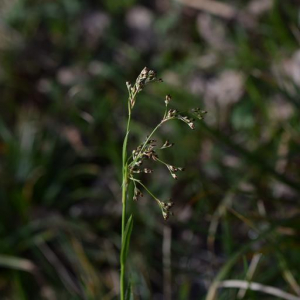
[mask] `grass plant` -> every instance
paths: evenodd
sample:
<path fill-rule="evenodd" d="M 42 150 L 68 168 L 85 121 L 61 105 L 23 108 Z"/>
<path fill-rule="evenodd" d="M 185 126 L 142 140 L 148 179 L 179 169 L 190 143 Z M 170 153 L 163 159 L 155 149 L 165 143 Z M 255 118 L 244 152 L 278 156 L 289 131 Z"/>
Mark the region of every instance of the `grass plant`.
<path fill-rule="evenodd" d="M 210 117 L 190 134 L 189 127 L 175 121 L 163 123 L 150 139 L 157 139 L 156 155 L 166 164 L 145 158 L 141 167 L 135 167 L 131 181 L 127 167 L 128 182 L 124 215 L 125 234 L 131 231 L 130 249 L 124 274 L 125 290 L 131 282 L 135 300 L 190 300 L 281 299 L 261 292 L 272 287 L 300 298 L 300 213 L 299 209 L 300 187 L 300 152 L 299 1 L 253 0 L 209 1 L 212 7 L 217 3 L 225 4 L 237 13 L 228 20 L 221 11 L 191 6 L 192 1 L 108 0 L 96 1 L 63 0 L 51 1 L 29 0 L 2 0 L 0 7 L 0 300 L 119 300 L 121 204 L 122 160 L 121 151 L 128 117 L 121 101 L 127 93 L 125 81 L 136 76 L 145 64 L 157 69 L 165 82 L 148 85 L 146 91 L 137 94 L 131 117 L 126 153 L 129 164 L 134 160 L 132 150 L 136 150 L 162 119 L 165 96 L 171 91 L 173 98 L 169 104 L 181 112 L 194 105 L 208 109 Z M 177 202 L 171 209 L 176 216 L 165 221 L 159 215 L 162 208 L 157 201 L 147 196 L 137 204 L 132 198 L 138 199 L 146 190 L 139 181 L 162 203 Z M 159 149 L 166 140 L 176 144 L 176 152 L 171 148 Z M 186 166 L 186 172 L 173 172 L 169 162 L 176 166 Z M 144 168 L 153 169 L 153 174 L 145 173 Z M 175 185 L 172 174 L 179 176 Z M 128 243 L 122 257 L 129 252 Z M 170 284 L 172 291 L 164 293 Z"/>
<path fill-rule="evenodd" d="M 130 288 L 126 293 L 126 286 L 131 286 L 126 284 L 125 278 L 126 274 L 126 263 L 129 247 L 131 234 L 133 227 L 133 218 L 131 214 L 128 219 L 126 211 L 126 204 L 128 200 L 128 188 L 130 183 L 134 184 L 133 200 L 137 201 L 143 194 L 140 189 L 143 189 L 153 198 L 160 209 L 165 221 L 172 215 L 171 209 L 174 204 L 171 200 L 163 201 L 153 194 L 149 189 L 137 175 L 142 173 L 147 174 L 151 174 L 154 170 L 143 166 L 146 160 L 163 164 L 168 170 L 173 179 L 177 179 L 177 173 L 185 170 L 181 167 L 176 167 L 166 162 L 159 158 L 158 152 L 175 146 L 167 140 L 158 147 L 157 140 L 153 138 L 157 130 L 164 124 L 172 120 L 179 120 L 188 125 L 191 129 L 195 129 L 194 119 L 175 109 L 170 109 L 169 106 L 171 99 L 171 95 L 166 95 L 164 100 L 165 106 L 165 110 L 161 120 L 144 140 L 144 141 L 133 150 L 131 155 L 128 155 L 128 141 L 130 130 L 132 111 L 134 109 L 137 99 L 137 95 L 141 92 L 147 84 L 154 82 L 162 82 L 162 79 L 157 78 L 156 72 L 145 67 L 137 78 L 134 84 L 126 82 L 129 96 L 127 101 L 128 113 L 126 132 L 123 144 L 122 155 L 122 217 L 121 240 L 121 245 L 120 264 L 121 268 L 120 281 L 120 299 L 123 300 L 129 299 L 130 295 Z M 207 111 L 195 107 L 191 112 L 197 119 L 202 120 Z"/>

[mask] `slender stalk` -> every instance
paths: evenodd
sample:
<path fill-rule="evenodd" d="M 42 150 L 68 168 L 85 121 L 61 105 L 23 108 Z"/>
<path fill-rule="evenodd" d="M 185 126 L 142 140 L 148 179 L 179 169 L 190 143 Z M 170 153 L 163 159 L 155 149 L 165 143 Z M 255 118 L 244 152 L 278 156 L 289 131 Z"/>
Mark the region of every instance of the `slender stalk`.
<path fill-rule="evenodd" d="M 122 218 L 121 239 L 121 249 L 123 248 L 124 242 L 125 229 L 126 217 L 126 203 L 127 199 L 128 181 L 128 175 L 127 154 L 127 144 L 130 126 L 131 116 L 131 111 L 130 100 L 128 100 L 128 117 L 127 124 L 126 133 L 123 145 L 122 164 L 122 178 L 123 176 L 122 185 Z M 125 273 L 126 275 L 125 268 L 125 264 L 123 263 L 121 255 L 120 256 L 121 273 L 120 276 L 120 298 L 121 300 L 125 300 Z"/>
<path fill-rule="evenodd" d="M 125 225 L 126 217 L 126 207 L 127 187 L 127 182 L 124 182 L 123 180 L 122 195 L 122 221 L 121 238 L 121 242 L 123 246 L 124 240 Z M 120 279 L 120 290 L 121 300 L 124 300 L 125 298 L 125 263 L 124 265 L 120 255 L 121 272 Z"/>
<path fill-rule="evenodd" d="M 135 182 L 139 183 L 154 199 L 159 203 L 160 203 L 160 200 L 146 187 L 141 181 L 136 179 L 132 177 L 130 179 Z"/>

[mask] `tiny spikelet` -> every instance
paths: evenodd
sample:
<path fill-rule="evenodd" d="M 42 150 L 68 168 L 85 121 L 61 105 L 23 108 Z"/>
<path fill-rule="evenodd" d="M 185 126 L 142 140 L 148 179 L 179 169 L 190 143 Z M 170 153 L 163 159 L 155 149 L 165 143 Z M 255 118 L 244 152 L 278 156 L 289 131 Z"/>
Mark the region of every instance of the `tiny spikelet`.
<path fill-rule="evenodd" d="M 192 112 L 194 116 L 200 120 L 202 120 L 204 117 L 206 113 L 207 115 L 207 111 L 203 110 L 202 110 L 199 108 L 195 108 L 191 110 L 193 111 Z"/>
<path fill-rule="evenodd" d="M 142 91 L 145 85 L 146 85 L 151 82 L 162 82 L 162 80 L 156 77 L 156 72 L 147 68 L 148 67 L 144 67 L 144 68 L 141 72 L 137 78 L 135 83 L 133 86 L 128 82 L 126 82 L 127 87 L 129 92 L 131 108 L 133 108 L 135 104 L 136 98 L 136 94 Z"/>
<path fill-rule="evenodd" d="M 173 214 L 171 211 L 171 209 L 174 205 L 174 203 L 170 201 L 168 202 L 160 202 L 160 205 L 163 217 L 166 220 L 168 220 L 169 216 Z"/>
<path fill-rule="evenodd" d="M 143 193 L 135 186 L 134 190 L 134 194 L 133 199 L 134 201 L 138 201 L 139 197 L 143 197 Z"/>
<path fill-rule="evenodd" d="M 170 95 L 166 95 L 165 100 L 165 105 L 168 106 L 168 105 L 171 100 L 172 99 Z"/>
<path fill-rule="evenodd" d="M 170 143 L 169 140 L 166 140 L 165 142 L 160 149 L 170 148 L 170 147 L 174 146 L 174 143 Z"/>

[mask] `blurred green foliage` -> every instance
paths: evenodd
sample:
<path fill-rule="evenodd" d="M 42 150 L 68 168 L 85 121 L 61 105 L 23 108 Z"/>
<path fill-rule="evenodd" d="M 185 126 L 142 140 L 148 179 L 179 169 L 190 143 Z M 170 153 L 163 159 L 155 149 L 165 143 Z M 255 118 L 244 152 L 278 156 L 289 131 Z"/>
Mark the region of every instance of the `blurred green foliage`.
<path fill-rule="evenodd" d="M 300 294 L 299 220 L 300 166 L 300 99 L 299 8 L 296 1 L 266 1 L 267 9 L 250 9 L 257 1 L 222 1 L 238 10 L 243 15 L 229 19 L 170 1 L 142 1 L 17 0 L 1 2 L 0 48 L 0 298 L 5 300 L 40 299 L 118 299 L 120 221 L 120 181 L 121 151 L 126 114 L 126 80 L 133 81 L 145 65 L 156 70 L 166 83 L 149 87 L 138 100 L 130 141 L 133 146 L 143 139 L 160 118 L 165 94 L 172 94 L 174 107 L 184 111 L 196 106 L 208 110 L 206 122 L 196 126 L 195 134 L 176 123 L 163 128 L 157 137 L 161 141 L 168 138 L 177 144 L 177 153 L 167 152 L 165 159 L 177 166 L 186 166 L 186 170 L 175 183 L 164 169 L 158 168 L 148 182 L 152 190 L 163 199 L 172 198 L 176 204 L 175 217 L 165 224 L 156 206 L 148 198 L 130 204 L 134 217 L 134 227 L 129 258 L 135 299 L 204 299 L 215 278 L 248 280 L 248 269 L 255 254 L 263 253 L 251 280 L 273 286 L 295 295 Z M 218 299 L 238 299 L 236 289 L 218 289 Z M 162 250 L 162 243 L 169 241 L 165 229 L 172 230 L 171 252 Z M 247 291 L 246 299 L 272 299 L 258 292 Z M 164 261 L 170 256 L 172 261 L 169 271 Z"/>

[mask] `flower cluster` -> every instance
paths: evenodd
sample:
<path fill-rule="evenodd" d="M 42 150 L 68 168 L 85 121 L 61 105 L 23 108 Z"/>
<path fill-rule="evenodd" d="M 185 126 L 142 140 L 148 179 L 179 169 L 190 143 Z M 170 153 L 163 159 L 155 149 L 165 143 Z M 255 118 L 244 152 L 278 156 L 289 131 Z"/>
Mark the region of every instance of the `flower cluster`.
<path fill-rule="evenodd" d="M 162 213 L 163 217 L 166 221 L 168 219 L 170 215 L 174 215 L 173 214 L 171 211 L 171 209 L 174 205 L 174 203 L 170 201 L 171 202 L 160 202 L 160 205 L 159 203 Z"/>
<path fill-rule="evenodd" d="M 172 99 L 170 95 L 168 95 L 170 94 L 166 95 L 165 100 L 165 105 L 168 106 L 168 105 L 171 100 Z"/>
<path fill-rule="evenodd" d="M 162 202 L 155 196 L 151 192 L 142 182 L 141 180 L 134 177 L 134 174 L 143 173 L 151 173 L 154 171 L 149 168 L 141 168 L 141 167 L 145 159 L 164 164 L 167 168 L 174 179 L 178 178 L 176 173 L 180 171 L 184 171 L 184 168 L 176 167 L 161 160 L 157 154 L 157 150 L 164 150 L 175 145 L 166 140 L 161 147 L 157 147 L 157 141 L 151 138 L 161 125 L 170 120 L 177 119 L 187 124 L 191 129 L 195 128 L 194 122 L 195 120 L 175 109 L 168 109 L 168 105 L 172 99 L 170 95 L 166 95 L 164 100 L 165 104 L 165 112 L 163 117 L 159 124 L 155 128 L 150 135 L 146 137 L 145 141 L 132 151 L 132 154 L 128 161 L 128 170 L 129 178 L 134 184 L 134 191 L 133 200 L 137 201 L 139 197 L 143 196 L 142 192 L 137 188 L 137 184 L 141 185 L 156 201 L 161 209 L 164 219 L 167 220 L 172 213 L 171 210 L 174 204 L 173 202 Z M 161 79 L 157 79 L 156 74 L 154 71 L 144 68 L 136 80 L 135 84 L 131 86 L 130 82 L 126 82 L 129 93 L 130 108 L 132 109 L 135 104 L 137 92 L 138 93 L 143 90 L 144 87 L 147 83 L 155 81 L 162 81 Z M 195 117 L 201 120 L 206 112 L 197 108 L 196 108 L 191 111 Z"/>
<path fill-rule="evenodd" d="M 177 110 L 175 109 L 169 109 L 165 116 L 163 120 L 164 122 L 173 119 L 177 119 L 182 121 L 188 125 L 191 129 L 193 129 L 195 128 L 194 121 L 196 121 L 192 118 L 187 117 L 189 116 L 183 115 Z"/>
<path fill-rule="evenodd" d="M 137 93 L 141 92 L 146 84 L 157 81 L 158 82 L 162 82 L 162 79 L 156 77 L 156 72 L 145 67 L 137 78 L 135 84 L 132 86 L 130 82 L 126 82 L 127 90 L 128 88 L 130 103 L 132 109 L 135 104 L 136 98 Z"/>
<path fill-rule="evenodd" d="M 177 179 L 178 178 L 176 174 L 174 173 L 177 173 L 179 171 L 184 171 L 184 168 L 180 167 L 175 167 L 171 165 L 167 164 L 166 165 L 167 167 L 170 172 L 172 177 L 175 179 Z"/>
<path fill-rule="evenodd" d="M 134 201 L 138 201 L 139 198 L 144 196 L 143 195 L 143 194 L 135 185 L 134 190 L 134 194 L 133 199 Z"/>
<path fill-rule="evenodd" d="M 154 150 L 156 146 L 156 140 L 152 139 L 148 139 L 148 136 L 146 140 L 143 144 L 142 144 L 138 146 L 136 150 L 133 150 L 132 154 L 133 158 L 134 161 L 138 159 L 140 159 L 139 162 L 141 162 L 146 158 L 156 160 L 157 156 L 155 150 Z"/>
<path fill-rule="evenodd" d="M 175 143 L 170 143 L 169 140 L 166 140 L 164 144 L 163 143 L 162 147 L 159 148 L 162 149 L 169 148 L 175 145 L 173 144 Z"/>
<path fill-rule="evenodd" d="M 148 168 L 139 169 L 135 168 L 131 168 L 130 171 L 132 173 L 143 173 L 150 174 L 154 171 L 152 169 Z"/>

